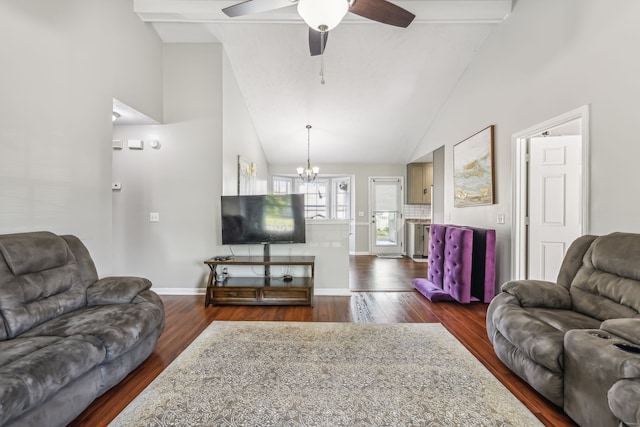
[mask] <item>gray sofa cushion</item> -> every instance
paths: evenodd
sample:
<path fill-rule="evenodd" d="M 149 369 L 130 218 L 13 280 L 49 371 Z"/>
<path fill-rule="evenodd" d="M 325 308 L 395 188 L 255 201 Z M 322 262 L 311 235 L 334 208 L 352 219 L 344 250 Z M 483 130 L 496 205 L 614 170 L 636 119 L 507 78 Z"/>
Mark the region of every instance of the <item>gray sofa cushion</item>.
<path fill-rule="evenodd" d="M 103 362 L 105 355 L 105 348 L 99 340 L 91 336 L 51 337 L 16 338 L 8 341 L 0 342 L 0 400 L 0 424 L 17 417 L 45 401 L 64 387 Z"/>
<path fill-rule="evenodd" d="M 28 273 L 46 270 L 65 265 L 68 262 L 70 253 L 64 240 L 52 233 L 48 232 L 29 233 L 28 239 L 24 234 L 18 234 L 4 235 L 0 241 L 0 252 L 3 256 L 13 275 L 17 276 Z"/>
<path fill-rule="evenodd" d="M 571 293 L 573 310 L 601 320 L 636 317 L 640 309 L 640 270 L 634 260 L 640 258 L 640 249 L 637 235 L 622 233 L 612 233 L 595 240 L 583 257 L 583 265 L 578 271 L 571 284 Z"/>
<path fill-rule="evenodd" d="M 544 396 L 558 406 L 562 406 L 563 386 L 563 375 L 549 370 L 539 363 L 535 362 L 514 346 L 499 333 L 497 330 L 492 339 L 496 354 L 507 366 L 512 367 L 513 372 L 528 383 Z"/>
<path fill-rule="evenodd" d="M 80 272 L 74 256 L 63 239 L 50 233 L 43 232 L 24 235 L 0 235 L 0 249 L 4 262 L 0 262 L 0 314 L 5 323 L 0 333 L 0 339 L 13 338 L 34 327 L 49 320 L 82 307 L 86 306 L 86 287 L 82 280 Z M 36 245 L 43 245 L 42 249 L 38 250 Z"/>
<path fill-rule="evenodd" d="M 497 307 L 492 313 L 492 322 L 496 329 L 519 351 L 535 362 L 543 366 L 550 371 L 559 374 L 563 373 L 563 366 L 564 348 L 563 343 L 565 331 L 576 328 L 597 328 L 600 322 L 586 316 L 568 310 L 522 307 L 518 304 L 516 298 L 506 293 L 502 293 L 495 298 L 500 302 L 496 303 Z"/>
<path fill-rule="evenodd" d="M 87 289 L 87 301 L 89 305 L 98 305 L 122 303 L 129 303 L 133 301 L 135 297 L 142 292 L 151 288 L 151 283 L 147 278 L 131 277 L 110 277 L 99 280 Z"/>
<path fill-rule="evenodd" d="M 98 280 L 98 275 L 93 261 L 87 249 L 81 241 L 76 236 L 70 235 L 62 235 L 61 238 L 64 239 L 74 256 L 79 269 L 81 280 L 85 287 L 87 287 L 94 283 Z"/>
<path fill-rule="evenodd" d="M 505 283 L 501 288 L 501 290 L 515 296 L 520 306 L 525 307 L 542 307 L 560 309 L 571 309 L 571 297 L 568 290 L 553 283 L 545 281 L 535 280 L 515 280 Z"/>
<path fill-rule="evenodd" d="M 90 306 L 56 318 L 31 330 L 22 336 L 28 337 L 35 336 L 71 336 L 79 334 L 94 336 L 102 342 L 106 350 L 105 361 L 110 361 L 126 352 L 138 342 L 141 338 L 145 337 L 164 322 L 164 316 L 163 309 L 155 304 L 147 302 L 132 304 L 122 304 Z"/>
<path fill-rule="evenodd" d="M 630 319 L 612 319 L 602 322 L 600 329 L 616 335 L 637 345 L 640 345 L 640 318 L 634 318 Z"/>

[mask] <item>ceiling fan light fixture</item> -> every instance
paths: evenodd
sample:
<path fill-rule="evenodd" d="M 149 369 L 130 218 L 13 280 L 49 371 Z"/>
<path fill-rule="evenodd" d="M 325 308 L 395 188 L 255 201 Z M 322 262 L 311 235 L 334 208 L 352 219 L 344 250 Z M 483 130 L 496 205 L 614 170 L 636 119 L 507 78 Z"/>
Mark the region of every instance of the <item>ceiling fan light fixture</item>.
<path fill-rule="evenodd" d="M 347 13 L 349 6 L 348 0 L 299 0 L 297 8 L 299 14 L 307 24 L 308 26 L 317 31 L 330 31 L 338 25 Z"/>

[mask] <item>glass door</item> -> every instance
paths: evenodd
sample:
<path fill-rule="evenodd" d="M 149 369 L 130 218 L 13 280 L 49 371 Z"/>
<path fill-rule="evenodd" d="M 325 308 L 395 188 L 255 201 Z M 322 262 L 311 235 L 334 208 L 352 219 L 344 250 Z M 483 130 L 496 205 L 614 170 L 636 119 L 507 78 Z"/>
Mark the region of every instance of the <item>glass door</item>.
<path fill-rule="evenodd" d="M 370 241 L 371 253 L 375 255 L 386 255 L 401 256 L 403 251 L 402 190 L 402 178 L 396 177 L 384 177 L 382 178 L 371 178 L 369 183 L 370 191 L 371 220 L 370 231 Z"/>

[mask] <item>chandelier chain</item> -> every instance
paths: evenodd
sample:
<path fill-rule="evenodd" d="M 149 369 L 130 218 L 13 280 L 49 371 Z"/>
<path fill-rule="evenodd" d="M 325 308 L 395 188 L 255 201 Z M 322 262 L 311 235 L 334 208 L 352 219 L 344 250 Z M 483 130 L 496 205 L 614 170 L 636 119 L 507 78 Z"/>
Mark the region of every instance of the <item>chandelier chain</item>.
<path fill-rule="evenodd" d="M 298 168 L 297 171 L 300 178 L 303 183 L 307 183 L 315 181 L 320 168 L 315 167 L 311 168 L 310 157 L 310 133 L 311 125 L 306 125 L 308 135 L 307 140 L 308 143 L 307 148 L 307 165 L 306 169 L 302 168 Z"/>

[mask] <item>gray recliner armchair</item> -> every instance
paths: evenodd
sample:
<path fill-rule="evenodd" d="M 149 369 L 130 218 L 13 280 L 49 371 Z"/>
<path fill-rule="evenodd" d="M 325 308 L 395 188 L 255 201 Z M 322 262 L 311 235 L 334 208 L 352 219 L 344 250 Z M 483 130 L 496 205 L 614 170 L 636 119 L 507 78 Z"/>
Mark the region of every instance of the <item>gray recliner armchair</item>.
<path fill-rule="evenodd" d="M 509 368 L 549 400 L 560 407 L 581 426 L 597 426 L 640 425 L 640 234 L 613 233 L 605 236 L 584 236 L 576 240 L 567 251 L 556 283 L 537 280 L 518 280 L 507 282 L 490 304 L 487 313 L 487 332 L 497 355 Z"/>

